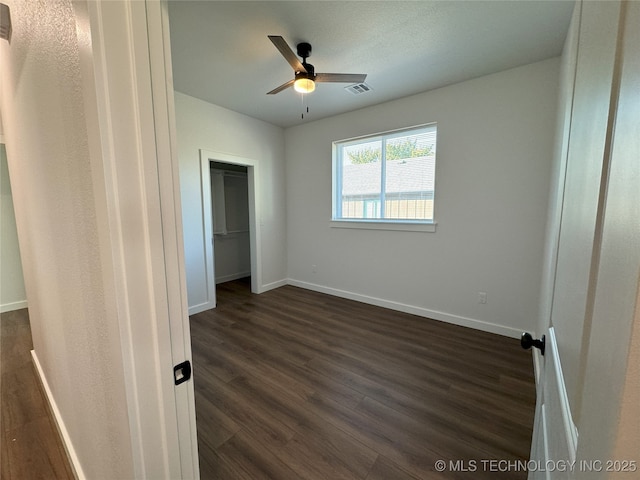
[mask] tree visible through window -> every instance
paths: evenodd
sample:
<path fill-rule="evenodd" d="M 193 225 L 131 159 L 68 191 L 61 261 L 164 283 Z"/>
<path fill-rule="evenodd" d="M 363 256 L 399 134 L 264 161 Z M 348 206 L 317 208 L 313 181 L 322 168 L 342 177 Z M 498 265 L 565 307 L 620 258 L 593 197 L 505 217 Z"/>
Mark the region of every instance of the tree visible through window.
<path fill-rule="evenodd" d="M 434 189 L 436 146 L 436 124 L 338 142 L 334 142 L 334 177 L 333 220 L 366 220 L 370 221 L 432 223 L 434 218 Z"/>

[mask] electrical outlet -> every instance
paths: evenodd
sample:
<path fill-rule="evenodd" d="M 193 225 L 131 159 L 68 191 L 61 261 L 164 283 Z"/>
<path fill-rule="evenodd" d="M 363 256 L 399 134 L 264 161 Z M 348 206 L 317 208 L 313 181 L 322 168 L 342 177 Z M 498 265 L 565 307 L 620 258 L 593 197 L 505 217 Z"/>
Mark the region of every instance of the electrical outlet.
<path fill-rule="evenodd" d="M 478 292 L 478 303 L 482 304 L 486 304 L 487 302 L 487 293 L 485 292 Z"/>
<path fill-rule="evenodd" d="M 316 273 L 317 271 L 317 264 L 316 266 L 315 264 L 311 266 L 311 269 L 312 273 Z"/>

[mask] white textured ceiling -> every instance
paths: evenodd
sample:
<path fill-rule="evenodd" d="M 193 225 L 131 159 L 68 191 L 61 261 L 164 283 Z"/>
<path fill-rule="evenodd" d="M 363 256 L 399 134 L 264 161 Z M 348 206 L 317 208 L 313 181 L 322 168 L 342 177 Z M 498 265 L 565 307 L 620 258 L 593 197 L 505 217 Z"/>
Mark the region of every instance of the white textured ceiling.
<path fill-rule="evenodd" d="M 176 90 L 229 109 L 281 126 L 286 127 L 357 109 L 560 55 L 568 27 L 574 2 L 562 0 L 458 1 L 206 1 L 171 0 L 169 6 L 174 84 Z M 310 112 L 301 118 L 304 108 L 302 96 L 290 88 L 276 95 L 265 95 L 268 91 L 293 78 L 293 70 L 268 39 L 266 35 L 282 35 L 295 52 L 295 44 L 304 41 L 311 43 L 314 49 L 308 62 L 315 66 L 316 72 L 333 73 L 368 73 L 366 81 L 373 91 L 355 96 L 345 90 L 345 84 L 321 83 L 304 101 Z"/>

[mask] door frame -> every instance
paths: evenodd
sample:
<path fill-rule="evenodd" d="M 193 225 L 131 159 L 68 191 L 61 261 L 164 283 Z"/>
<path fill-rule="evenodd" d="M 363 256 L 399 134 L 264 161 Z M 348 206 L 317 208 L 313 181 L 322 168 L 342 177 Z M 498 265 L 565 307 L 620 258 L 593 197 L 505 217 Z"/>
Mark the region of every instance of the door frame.
<path fill-rule="evenodd" d="M 205 262 L 207 301 L 189 309 L 190 315 L 212 308 L 216 307 L 215 258 L 213 239 L 213 216 L 210 165 L 215 162 L 247 167 L 250 248 L 251 270 L 251 292 L 256 293 L 261 293 L 262 280 L 260 242 L 260 222 L 261 214 L 258 203 L 259 171 L 258 161 L 252 159 L 216 151 L 204 149 L 200 149 L 200 165 L 203 237 L 203 243 L 205 250 Z"/>

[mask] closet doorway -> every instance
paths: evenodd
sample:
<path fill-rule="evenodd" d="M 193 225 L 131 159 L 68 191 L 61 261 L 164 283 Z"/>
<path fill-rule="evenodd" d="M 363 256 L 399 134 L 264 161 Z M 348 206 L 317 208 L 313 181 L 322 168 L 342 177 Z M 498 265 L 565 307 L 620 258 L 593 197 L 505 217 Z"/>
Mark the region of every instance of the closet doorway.
<path fill-rule="evenodd" d="M 210 162 L 210 169 L 213 225 L 214 261 L 215 285 L 251 276 L 249 215 L 248 204 L 248 178 L 246 166 L 215 162 Z"/>
<path fill-rule="evenodd" d="M 207 286 L 210 308 L 214 308 L 216 304 L 215 288 L 217 284 L 251 276 L 251 292 L 260 293 L 261 277 L 259 253 L 258 251 L 259 239 L 258 219 L 260 214 L 256 203 L 257 169 L 257 165 L 253 160 L 217 152 L 200 150 L 201 167 L 203 224 L 204 228 L 205 258 L 207 274 Z"/>

